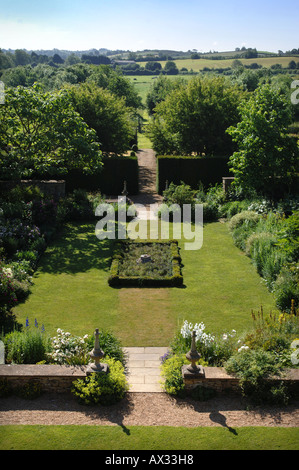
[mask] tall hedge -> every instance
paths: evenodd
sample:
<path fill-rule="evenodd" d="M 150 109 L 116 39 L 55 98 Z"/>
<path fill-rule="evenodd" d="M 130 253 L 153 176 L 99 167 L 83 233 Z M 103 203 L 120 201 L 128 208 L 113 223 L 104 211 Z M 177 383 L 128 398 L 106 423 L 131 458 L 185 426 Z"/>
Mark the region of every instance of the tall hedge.
<path fill-rule="evenodd" d="M 99 191 L 107 196 L 116 195 L 116 196 L 121 195 L 124 187 L 124 181 L 127 181 L 127 190 L 130 196 L 138 193 L 138 166 L 137 157 L 125 156 L 114 156 L 112 157 L 105 157 L 103 160 L 103 168 L 99 173 L 91 175 L 85 175 L 78 171 L 71 171 L 66 177 L 66 191 L 69 192 L 79 188 L 84 189 L 87 191 Z"/>
<path fill-rule="evenodd" d="M 169 183 L 180 184 L 182 180 L 186 184 L 190 185 L 192 189 L 197 189 L 200 183 L 202 183 L 204 187 L 218 183 L 222 183 L 222 177 L 227 176 L 232 176 L 229 170 L 228 163 L 229 157 L 219 157 L 209 156 L 205 157 L 179 156 L 157 156 L 157 190 L 159 194 L 162 194 L 165 189 L 166 181 Z"/>

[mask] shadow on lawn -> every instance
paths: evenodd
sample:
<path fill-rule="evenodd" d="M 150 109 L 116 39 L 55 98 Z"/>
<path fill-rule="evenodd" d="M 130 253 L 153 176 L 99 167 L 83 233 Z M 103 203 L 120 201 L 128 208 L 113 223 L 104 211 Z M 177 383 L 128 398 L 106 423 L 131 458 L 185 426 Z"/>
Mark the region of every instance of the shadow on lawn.
<path fill-rule="evenodd" d="M 100 241 L 95 234 L 95 225 L 91 223 L 81 223 L 76 224 L 68 224 L 63 228 L 61 232 L 57 233 L 40 260 L 37 275 L 40 273 L 51 273 L 60 274 L 62 273 L 73 274 L 85 272 L 91 269 L 109 270 L 112 252 L 112 244 L 113 240 L 105 239 Z"/>

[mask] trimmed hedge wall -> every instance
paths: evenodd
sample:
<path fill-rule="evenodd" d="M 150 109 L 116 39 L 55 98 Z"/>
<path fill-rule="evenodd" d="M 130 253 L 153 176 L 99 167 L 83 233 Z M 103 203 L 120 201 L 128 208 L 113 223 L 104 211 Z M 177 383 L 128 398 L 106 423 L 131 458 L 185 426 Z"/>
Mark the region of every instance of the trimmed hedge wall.
<path fill-rule="evenodd" d="M 183 284 L 183 277 L 181 273 L 181 258 L 179 251 L 178 243 L 176 240 L 166 241 L 152 241 L 149 243 L 157 243 L 170 244 L 172 261 L 172 276 L 167 276 L 159 278 L 143 277 L 137 276 L 123 277 L 119 275 L 119 263 L 123 256 L 123 248 L 125 243 L 129 242 L 117 240 L 115 243 L 108 283 L 112 287 L 181 287 Z M 143 242 L 135 241 L 134 243 L 145 243 Z M 149 242 L 146 242 L 147 245 Z"/>
<path fill-rule="evenodd" d="M 165 189 L 166 180 L 168 180 L 169 185 L 172 182 L 177 185 L 182 181 L 186 184 L 190 185 L 192 189 L 198 189 L 200 182 L 202 183 L 204 187 L 218 183 L 222 183 L 222 177 L 231 176 L 228 165 L 229 157 L 217 157 L 211 156 L 207 157 L 177 156 L 157 156 L 157 193 L 162 194 Z"/>
<path fill-rule="evenodd" d="M 124 182 L 126 179 L 127 185 L 127 190 L 130 196 L 138 193 L 138 166 L 137 157 L 127 156 L 114 156 L 110 157 L 106 157 L 102 160 L 104 164 L 101 171 L 97 174 L 91 175 L 85 175 L 78 171 L 72 171 L 65 177 L 66 185 L 66 191 L 70 192 L 76 189 L 83 189 L 87 191 L 99 191 L 107 196 L 115 195 L 116 196 L 121 195 L 124 187 Z"/>

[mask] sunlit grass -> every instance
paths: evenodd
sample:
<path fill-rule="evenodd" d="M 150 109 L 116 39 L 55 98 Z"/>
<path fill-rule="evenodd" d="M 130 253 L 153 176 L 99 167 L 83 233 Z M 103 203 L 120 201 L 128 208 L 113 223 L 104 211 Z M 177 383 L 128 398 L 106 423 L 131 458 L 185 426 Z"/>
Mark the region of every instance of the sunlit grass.
<path fill-rule="evenodd" d="M 189 465 L 193 454 L 193 465 L 198 461 L 199 455 L 191 452 L 198 450 L 298 450 L 298 441 L 299 433 L 298 428 L 266 427 L 243 427 L 231 428 L 227 426 L 186 428 L 182 427 L 154 426 L 106 426 L 78 425 L 48 426 L 28 425 L 24 426 L 0 426 L 0 450 L 113 450 L 116 458 L 118 455 L 117 450 L 149 450 L 153 451 L 164 450 L 189 450 L 190 459 Z M 99 456 L 105 464 L 105 453 Z M 141 457 L 146 459 L 146 454 Z"/>
<path fill-rule="evenodd" d="M 95 328 L 111 329 L 118 336 L 125 346 L 164 346 L 169 344 L 176 330 L 185 319 L 194 323 L 200 321 L 205 323 L 207 330 L 217 333 L 233 329 L 241 331 L 251 326 L 251 310 L 258 310 L 262 304 L 266 313 L 274 308 L 274 300 L 248 258 L 234 245 L 226 225 L 218 222 L 205 225 L 203 235 L 203 247 L 199 250 L 186 250 L 184 239 L 179 241 L 183 266 L 182 270 L 184 285 L 180 288 L 113 288 L 108 285 L 108 280 L 112 250 L 112 240 L 98 240 L 94 232 L 95 224 L 68 224 L 58 237 L 51 244 L 42 258 L 35 276 L 31 294 L 27 300 L 13 309 L 18 319 L 24 325 L 27 317 L 32 325 L 36 317 L 39 325 L 44 324 L 47 332 L 52 335 L 59 327 L 75 334 L 92 334 Z"/>

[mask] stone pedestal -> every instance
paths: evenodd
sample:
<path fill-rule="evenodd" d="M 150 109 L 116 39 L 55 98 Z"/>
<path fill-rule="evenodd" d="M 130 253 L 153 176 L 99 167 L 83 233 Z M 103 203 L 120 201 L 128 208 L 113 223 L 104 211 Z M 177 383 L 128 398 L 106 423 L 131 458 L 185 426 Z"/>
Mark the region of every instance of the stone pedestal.
<path fill-rule="evenodd" d="M 104 355 L 104 353 L 101 349 L 99 345 L 99 329 L 96 329 L 94 334 L 95 336 L 95 344 L 94 348 L 91 352 L 90 355 L 91 359 L 94 359 L 94 363 L 90 363 L 87 368 L 86 371 L 86 375 L 89 375 L 93 373 L 106 373 L 106 375 L 109 371 L 109 368 L 107 364 L 101 363 L 100 360 Z"/>
<path fill-rule="evenodd" d="M 106 374 L 109 372 L 109 368 L 108 364 L 104 363 L 100 363 L 98 364 L 89 364 L 86 370 L 86 374 L 87 376 L 92 374 L 93 373 L 102 373 Z"/>
<path fill-rule="evenodd" d="M 182 375 L 185 381 L 186 380 L 193 380 L 200 379 L 205 377 L 205 372 L 203 366 L 199 365 L 198 365 L 196 370 L 194 371 L 192 370 L 191 372 L 189 365 L 183 365 L 182 370 Z"/>

